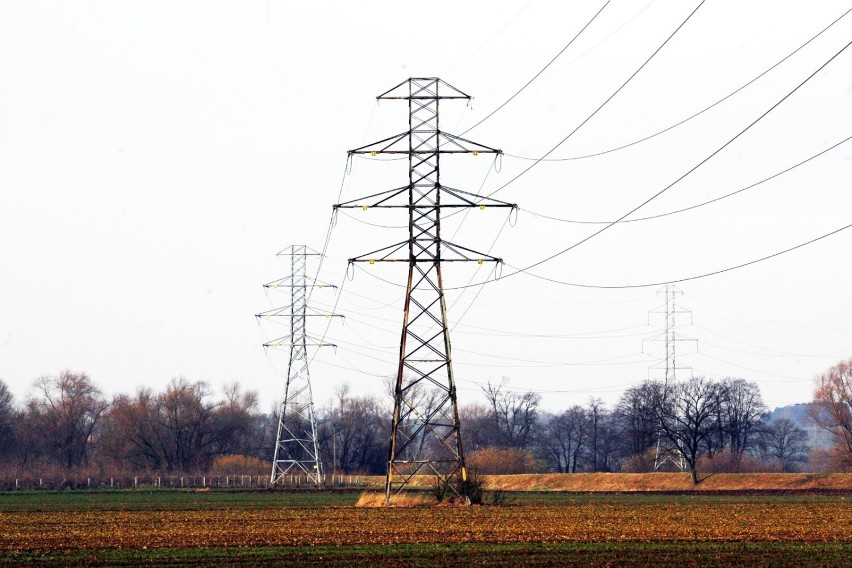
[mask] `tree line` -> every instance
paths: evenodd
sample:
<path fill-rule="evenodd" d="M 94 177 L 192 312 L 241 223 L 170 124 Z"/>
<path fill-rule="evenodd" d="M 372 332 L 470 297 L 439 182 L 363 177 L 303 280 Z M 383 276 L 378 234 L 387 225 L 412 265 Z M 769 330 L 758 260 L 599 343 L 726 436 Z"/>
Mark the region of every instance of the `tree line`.
<path fill-rule="evenodd" d="M 844 470 L 852 466 L 852 359 L 839 363 L 818 378 L 810 412 L 814 421 L 832 434 L 836 447 L 810 466 L 806 461 L 813 456 L 806 432 L 788 418 L 771 421 L 757 384 L 741 378 L 714 380 L 699 376 L 670 384 L 649 380 L 625 390 L 611 409 L 597 397 L 555 413 L 542 410 L 542 394 L 512 387 L 507 379 L 484 384 L 479 402 L 460 406 L 463 445 L 470 465 L 483 473 L 652 471 L 686 469 L 697 482 L 699 471 L 795 471 L 802 468 Z M 19 403 L 0 379 L 0 475 L 53 471 L 205 473 L 226 458 L 258 469 L 271 460 L 278 420 L 277 411 L 261 412 L 256 394 L 232 383 L 216 394 L 207 382 L 174 379 L 160 391 L 144 386 L 131 395 L 121 394 L 109 400 L 86 374 L 68 371 L 35 380 L 31 394 Z M 345 385 L 338 388 L 332 401 L 317 410 L 318 436 L 326 472 L 374 474 L 385 473 L 392 402 L 390 396 L 358 395 Z"/>

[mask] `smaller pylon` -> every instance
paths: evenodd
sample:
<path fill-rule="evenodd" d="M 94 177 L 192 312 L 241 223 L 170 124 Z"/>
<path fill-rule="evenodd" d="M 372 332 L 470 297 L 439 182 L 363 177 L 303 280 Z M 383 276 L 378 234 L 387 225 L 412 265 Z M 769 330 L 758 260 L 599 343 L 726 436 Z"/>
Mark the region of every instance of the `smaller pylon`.
<path fill-rule="evenodd" d="M 656 292 L 665 296 L 664 304 L 648 312 L 650 322 L 651 314 L 663 314 L 665 318 L 665 325 L 661 329 L 659 334 L 643 340 L 643 353 L 645 342 L 665 342 L 665 359 L 649 368 L 649 377 L 655 371 L 663 371 L 663 400 L 667 397 L 669 391 L 676 383 L 678 370 L 691 372 L 691 367 L 678 364 L 676 357 L 676 346 L 678 342 L 697 342 L 697 339 L 681 337 L 676 331 L 677 324 L 676 319 L 676 314 L 693 314 L 690 310 L 682 308 L 676 305 L 676 295 L 683 295 L 683 291 L 673 285 L 667 285 Z M 670 463 L 683 472 L 686 468 L 686 464 L 682 450 L 658 432 L 654 468 L 655 472 L 662 468 L 666 463 Z"/>
<path fill-rule="evenodd" d="M 308 335 L 306 328 L 307 318 L 319 316 L 326 317 L 343 317 L 332 313 L 322 313 L 308 307 L 309 291 L 314 288 L 335 287 L 308 277 L 306 273 L 308 256 L 323 256 L 304 245 L 293 245 L 279 252 L 278 256 L 289 256 L 291 260 L 291 275 L 264 285 L 266 289 L 289 288 L 291 299 L 290 305 L 256 314 L 256 318 L 285 318 L 289 320 L 290 334 L 263 344 L 264 348 L 280 348 L 289 350 L 289 359 L 283 399 L 279 411 L 279 418 L 270 479 L 270 483 L 274 485 L 284 480 L 285 476 L 292 474 L 305 475 L 314 485 L 321 486 L 324 482 L 324 473 L 319 448 L 307 352 L 309 347 L 335 346 Z"/>

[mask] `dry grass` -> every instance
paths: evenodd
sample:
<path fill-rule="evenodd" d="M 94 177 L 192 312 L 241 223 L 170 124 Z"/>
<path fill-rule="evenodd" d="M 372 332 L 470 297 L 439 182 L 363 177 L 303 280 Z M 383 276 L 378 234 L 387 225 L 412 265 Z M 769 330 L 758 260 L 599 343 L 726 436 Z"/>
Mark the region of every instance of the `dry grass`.
<path fill-rule="evenodd" d="M 499 475 L 481 475 L 485 490 L 523 491 L 624 492 L 709 491 L 845 491 L 852 492 L 852 474 L 836 473 L 826 474 L 804 473 L 699 473 L 700 484 L 693 486 L 687 473 L 659 473 L 588 473 L 560 474 L 556 473 Z M 434 476 L 419 475 L 412 478 L 410 487 L 425 489 L 434 487 Z M 361 476 L 361 482 L 368 488 L 383 488 L 385 476 Z"/>
<path fill-rule="evenodd" d="M 435 504 L 435 499 L 430 496 L 421 494 L 402 493 L 393 497 L 391 507 L 415 507 Z M 368 508 L 381 507 L 385 506 L 385 493 L 365 491 L 360 496 L 355 506 Z"/>
<path fill-rule="evenodd" d="M 852 474 L 745 473 L 741 474 L 720 473 L 699 475 L 700 482 L 697 486 L 692 484 L 687 473 L 578 473 L 574 474 L 530 474 L 483 476 L 485 490 L 526 491 L 608 492 L 717 491 L 794 491 L 809 490 L 852 491 Z"/>

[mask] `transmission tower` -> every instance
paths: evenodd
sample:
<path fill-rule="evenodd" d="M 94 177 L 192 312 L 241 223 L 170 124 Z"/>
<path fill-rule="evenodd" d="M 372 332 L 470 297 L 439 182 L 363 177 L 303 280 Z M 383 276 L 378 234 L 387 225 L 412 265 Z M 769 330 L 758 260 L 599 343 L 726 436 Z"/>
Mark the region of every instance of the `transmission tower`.
<path fill-rule="evenodd" d="M 676 318 L 677 314 L 693 314 L 690 310 L 679 307 L 676 303 L 676 295 L 683 295 L 683 291 L 673 285 L 667 285 L 656 293 L 664 296 L 665 300 L 663 305 L 649 311 L 649 323 L 652 314 L 663 314 L 665 319 L 664 326 L 659 334 L 643 340 L 643 351 L 645 342 L 663 342 L 665 347 L 665 359 L 649 368 L 649 375 L 655 371 L 663 371 L 663 398 L 665 399 L 669 389 L 673 387 L 677 379 L 677 371 L 689 370 L 691 373 L 691 367 L 678 364 L 676 356 L 676 347 L 678 342 L 697 342 L 696 339 L 682 337 L 676 331 L 677 323 Z M 681 470 L 686 467 L 682 451 L 669 440 L 663 437 L 662 433 L 658 433 L 654 470 L 658 470 L 668 462 Z"/>
<path fill-rule="evenodd" d="M 337 315 L 321 313 L 308 307 L 309 291 L 316 287 L 336 287 L 318 282 L 306 275 L 308 256 L 323 256 L 304 245 L 291 245 L 277 254 L 281 256 L 289 256 L 291 265 L 291 275 L 264 285 L 265 289 L 290 288 L 290 305 L 256 314 L 256 318 L 286 318 L 289 322 L 290 334 L 263 344 L 264 348 L 289 349 L 289 359 L 283 398 L 279 411 L 279 418 L 270 479 L 271 484 L 280 483 L 287 474 L 304 474 L 313 483 L 319 486 L 324 482 L 323 467 L 319 449 L 307 352 L 309 347 L 333 346 L 307 334 L 307 318 L 319 316 L 330 317 Z"/>
<path fill-rule="evenodd" d="M 407 185 L 333 206 L 337 208 L 398 208 L 408 210 L 408 239 L 358 257 L 350 258 L 348 262 L 401 262 L 409 265 L 397 371 L 394 389 L 394 404 L 386 481 L 386 501 L 387 505 L 418 474 L 433 474 L 445 488 L 468 502 L 466 483 L 468 478 L 461 436 L 441 263 L 454 262 L 498 263 L 502 260 L 444 240 L 441 236 L 441 210 L 448 208 L 498 207 L 514 209 L 518 206 L 442 185 L 440 178 L 441 155 L 446 154 L 501 154 L 500 150 L 478 144 L 439 129 L 439 101 L 457 99 L 469 101 L 470 97 L 438 78 L 409 78 L 376 99 L 408 100 L 410 128 L 405 132 L 353 150 L 348 154 L 402 154 L 408 156 L 409 176 Z"/>

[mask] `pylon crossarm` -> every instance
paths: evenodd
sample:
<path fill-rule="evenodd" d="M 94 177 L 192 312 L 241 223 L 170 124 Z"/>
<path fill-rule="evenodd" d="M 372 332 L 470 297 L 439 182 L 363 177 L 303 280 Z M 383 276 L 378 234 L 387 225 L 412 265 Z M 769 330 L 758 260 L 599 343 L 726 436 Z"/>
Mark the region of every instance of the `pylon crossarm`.
<path fill-rule="evenodd" d="M 492 154 L 502 154 L 502 150 L 486 146 L 447 132 L 438 131 L 439 143 L 439 148 L 437 151 L 441 153 L 470 153 L 477 154 L 481 153 Z M 443 146 L 451 146 L 454 150 L 449 150 L 443 149 Z"/>
<path fill-rule="evenodd" d="M 276 256 L 296 256 L 300 257 L 315 256 L 323 256 L 323 253 L 319 252 L 312 248 L 306 245 L 291 245 L 276 253 Z"/>
<path fill-rule="evenodd" d="M 452 195 L 464 203 L 471 207 L 479 207 L 483 209 L 487 207 L 506 207 L 518 209 L 517 204 L 507 202 L 484 196 L 474 193 L 445 186 L 440 186 L 440 190 L 445 194 Z"/>
<path fill-rule="evenodd" d="M 441 261 L 474 261 L 481 264 L 483 262 L 494 262 L 501 263 L 504 261 L 500 258 L 483 253 L 474 250 L 448 241 L 442 241 L 441 244 L 446 248 L 457 254 L 462 258 L 458 259 L 450 259 L 442 257 Z M 464 256 L 466 252 L 471 256 Z"/>
<path fill-rule="evenodd" d="M 424 190 L 418 187 L 413 188 L 418 197 L 413 203 L 409 203 L 407 195 L 410 187 L 406 186 L 366 196 L 338 204 L 332 205 L 333 209 L 361 209 L 365 211 L 372 209 L 441 209 L 480 208 L 507 208 L 518 209 L 517 204 L 510 203 L 485 197 L 480 195 L 444 186 L 428 188 Z M 404 196 L 406 202 L 397 204 L 389 203 L 392 198 Z M 442 203 L 437 203 L 434 198 L 435 190 L 442 191 Z M 459 202 L 446 202 L 447 195 L 457 198 Z"/>
<path fill-rule="evenodd" d="M 270 318 L 277 317 L 290 318 L 313 317 L 344 317 L 339 314 L 319 312 L 317 313 L 294 313 L 289 306 L 282 308 L 276 308 L 259 313 L 254 315 L 257 318 Z"/>
<path fill-rule="evenodd" d="M 428 100 L 439 99 L 470 99 L 471 97 L 439 78 L 435 77 L 419 77 L 407 79 L 389 90 L 376 97 L 377 100 L 390 99 L 424 99 Z M 443 86 L 445 91 L 449 91 L 449 94 L 444 94 L 438 95 L 439 86 Z M 396 94 L 397 91 L 403 91 L 400 94 Z M 406 89 L 401 89 L 401 87 L 406 87 Z"/>
<path fill-rule="evenodd" d="M 263 285 L 264 288 L 269 288 L 273 289 L 280 288 L 328 288 L 336 289 L 337 286 L 333 284 L 316 280 L 310 277 L 305 277 L 306 282 L 302 283 L 293 283 L 291 277 L 286 277 L 273 281 Z"/>
<path fill-rule="evenodd" d="M 356 262 L 366 262 L 373 264 L 376 262 L 408 262 L 409 258 L 398 258 L 396 259 L 390 258 L 390 256 L 406 248 L 408 244 L 407 240 L 355 257 L 348 259 L 349 264 Z"/>
<path fill-rule="evenodd" d="M 287 335 L 265 343 L 262 346 L 266 348 L 285 348 L 289 349 L 293 347 L 292 336 Z M 326 342 L 317 340 L 303 342 L 304 347 L 337 347 L 336 344 Z"/>
<path fill-rule="evenodd" d="M 388 200 L 399 195 L 407 195 L 408 185 L 403 187 L 395 188 L 338 204 L 333 205 L 333 209 L 346 208 L 360 208 L 365 210 L 371 208 L 407 208 L 408 204 L 394 205 L 385 204 Z M 372 200 L 379 198 L 376 202 Z"/>
<path fill-rule="evenodd" d="M 358 148 L 347 151 L 349 155 L 356 154 L 369 154 L 373 155 L 382 154 L 408 154 L 407 143 L 409 131 L 406 131 L 369 144 Z M 399 143 L 406 143 L 405 149 L 392 149 L 393 145 Z"/>
<path fill-rule="evenodd" d="M 373 156 L 384 154 L 424 155 L 428 157 L 437 154 L 502 154 L 502 150 L 489 147 L 443 131 L 426 129 L 422 130 L 413 129 L 408 131 L 379 140 L 358 148 L 349 150 L 347 154 L 369 154 Z M 427 124 L 432 120 L 424 120 L 420 125 Z"/>

